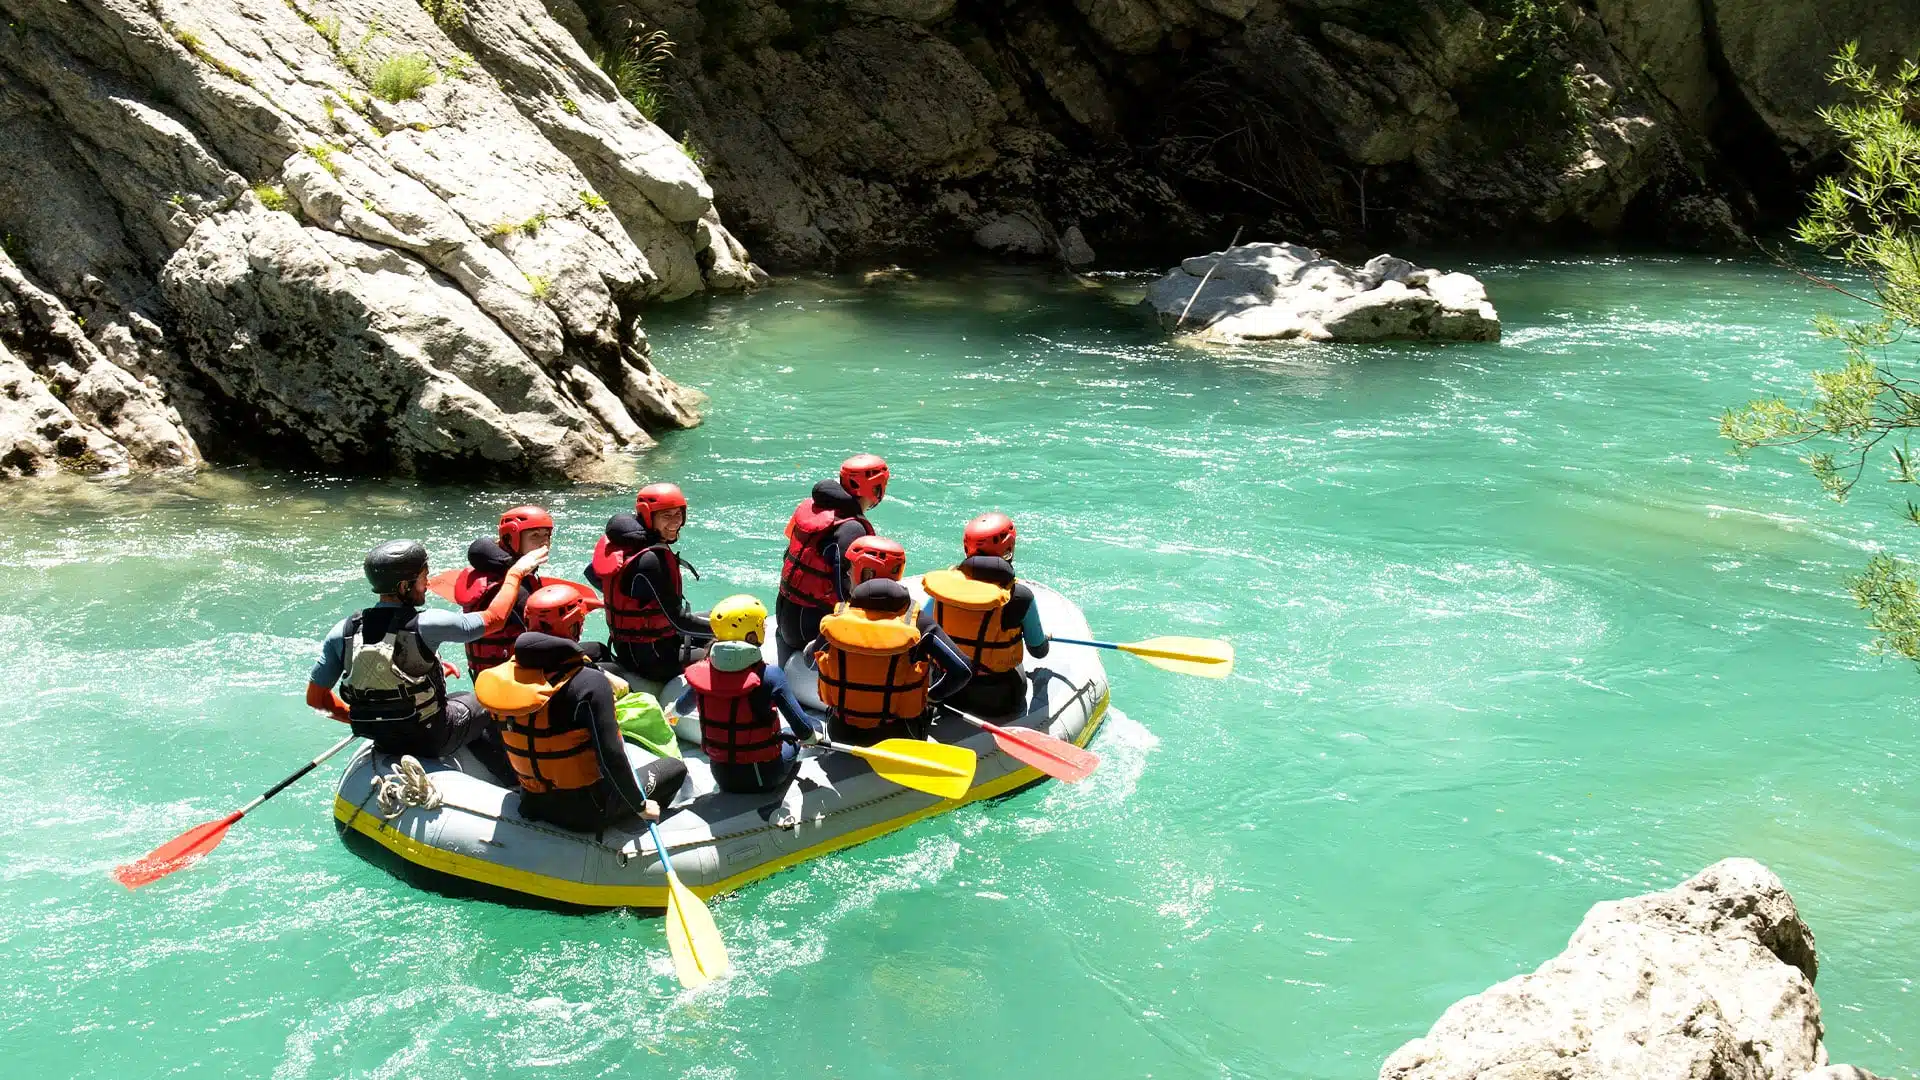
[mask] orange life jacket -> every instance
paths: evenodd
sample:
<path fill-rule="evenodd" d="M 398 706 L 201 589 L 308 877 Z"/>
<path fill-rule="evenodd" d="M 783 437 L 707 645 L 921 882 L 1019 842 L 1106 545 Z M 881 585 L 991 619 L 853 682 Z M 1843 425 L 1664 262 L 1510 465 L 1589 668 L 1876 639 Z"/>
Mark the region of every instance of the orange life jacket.
<path fill-rule="evenodd" d="M 1010 628 L 1003 625 L 1003 612 L 1012 596 L 1011 588 L 969 577 L 957 569 L 930 572 L 923 577 L 922 585 L 934 601 L 934 618 L 977 671 L 1000 673 L 1015 670 L 1024 658 L 1022 628 L 1017 624 Z"/>
<path fill-rule="evenodd" d="M 671 580 L 674 593 L 680 596 L 682 589 L 681 565 L 677 554 L 665 542 L 637 549 L 613 545 L 606 536 L 601 536 L 592 558 L 592 570 L 598 575 L 605 601 L 605 613 L 612 643 L 648 644 L 676 637 L 678 632 L 658 598 L 637 599 L 629 595 L 622 577 L 632 562 L 648 551 L 658 551 Z"/>
<path fill-rule="evenodd" d="M 475 680 L 475 695 L 499 727 L 510 763 L 524 792 L 536 794 L 593 787 L 602 777 L 591 730 L 571 716 L 555 717 L 549 714 L 549 701 L 580 669 L 575 669 L 552 685 L 543 671 L 521 667 L 511 659 L 482 672 Z"/>
<path fill-rule="evenodd" d="M 511 657 L 513 643 L 526 628 L 522 618 L 524 597 L 541 586 L 538 575 L 529 574 L 521 580 L 522 595 L 517 598 L 509 617 L 500 630 L 465 645 L 469 677 L 476 678 L 481 671 L 505 662 Z M 468 566 L 459 573 L 454 586 L 454 599 L 465 612 L 483 611 L 489 606 L 495 591 L 502 583 L 503 576 Z"/>
<path fill-rule="evenodd" d="M 761 710 L 756 708 L 752 696 L 761 683 L 762 663 L 734 673 L 717 669 L 705 658 L 688 667 L 682 675 L 697 696 L 701 725 L 702 749 L 712 763 L 723 765 L 764 763 L 781 758 L 780 724 L 769 703 Z"/>
<path fill-rule="evenodd" d="M 821 621 L 820 632 L 827 646 L 816 654 L 819 676 L 818 691 L 823 704 L 849 727 L 869 729 L 888 724 L 919 720 L 926 713 L 930 664 L 910 656 L 922 638 L 911 610 L 902 615 L 879 613 L 843 604 Z"/>
<path fill-rule="evenodd" d="M 827 560 L 823 549 L 825 540 L 844 520 L 858 521 L 867 535 L 874 535 L 874 528 L 864 517 L 840 515 L 830 508 L 818 507 L 811 496 L 796 507 L 784 532 L 790 543 L 783 563 L 780 594 L 790 600 L 808 607 L 831 609 L 839 602 L 834 566 Z"/>

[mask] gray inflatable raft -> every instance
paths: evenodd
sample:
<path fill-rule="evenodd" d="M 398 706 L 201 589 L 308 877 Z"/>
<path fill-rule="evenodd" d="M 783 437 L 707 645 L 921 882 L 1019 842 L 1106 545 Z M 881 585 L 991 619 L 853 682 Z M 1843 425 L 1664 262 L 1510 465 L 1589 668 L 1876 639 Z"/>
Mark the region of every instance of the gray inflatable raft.
<path fill-rule="evenodd" d="M 518 791 L 499 786 L 466 754 L 422 762 L 442 804 L 433 809 L 405 805 L 393 819 L 382 816 L 375 778 L 392 773 L 397 761 L 362 744 L 338 783 L 333 813 L 344 836 L 373 842 L 372 853 L 398 860 L 442 885 L 476 887 L 483 893 L 571 906 L 661 908 L 667 902 L 663 867 L 647 832 L 611 829 L 596 837 L 521 818 Z M 895 786 L 850 754 L 805 750 L 798 776 L 785 792 L 743 796 L 718 792 L 697 744 L 697 728 L 685 721 L 676 726 L 692 745 L 682 747 L 690 775 L 669 817 L 658 825 L 676 873 L 702 897 L 726 892 L 810 859 L 869 840 L 973 801 L 1005 795 L 1045 778 L 999 750 L 991 735 L 943 709 L 931 727 L 932 738 L 969 747 L 979 756 L 976 777 L 965 798 L 949 800 Z M 1096 649 L 1057 645 L 1045 660 L 1027 659 L 1028 708 L 1022 717 L 987 717 L 1002 726 L 1025 726 L 1085 746 L 1108 713 L 1108 682 Z M 1032 584 L 1049 634 L 1088 638 L 1088 627 L 1080 610 L 1056 592 Z M 797 696 L 812 704 L 814 677 L 795 661 L 788 669 Z M 627 750 L 637 765 L 651 758 L 631 743 Z M 670 714 L 678 680 L 661 697 Z M 923 597 L 916 578 L 911 581 L 917 600 Z"/>

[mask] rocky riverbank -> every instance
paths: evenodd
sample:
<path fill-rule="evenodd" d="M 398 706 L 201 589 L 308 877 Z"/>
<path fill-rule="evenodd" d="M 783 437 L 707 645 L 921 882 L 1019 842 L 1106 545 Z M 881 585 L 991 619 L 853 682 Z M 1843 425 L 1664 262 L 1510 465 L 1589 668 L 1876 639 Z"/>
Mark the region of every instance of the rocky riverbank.
<path fill-rule="evenodd" d="M 1464 1080 L 1475 1077 L 1550 1077 L 1566 1080 L 1611 1077 L 1748 1080 L 1858 1080 L 1872 1075 L 1853 1067 L 1829 1065 L 1815 984 L 1818 966 L 1814 937 L 1778 876 L 1752 859 L 1727 859 L 1668 890 L 1592 907 L 1563 952 L 1532 973 L 1505 981 L 1450 1007 L 1426 1036 L 1407 1043 L 1385 1061 L 1380 1080 Z"/>
<path fill-rule="evenodd" d="M 1648 0 L 1086 0 L 1049 4 L 930 0 L 0 0 L 0 475 L 192 466 L 205 459 L 422 475 L 599 476 L 657 433 L 697 422 L 698 397 L 653 369 L 641 317 L 648 305 L 753 285 L 763 276 L 722 216 L 771 267 L 811 268 L 966 251 L 1079 265 L 1141 265 L 1214 245 L 1236 225 L 1318 246 L 1647 237 L 1667 246 L 1724 247 L 1797 214 L 1808 179 L 1831 166 L 1835 145 L 1817 111 L 1839 97 L 1823 78 L 1832 49 L 1856 37 L 1873 63 L 1920 54 L 1920 5 L 1888 0 L 1807 4 Z"/>

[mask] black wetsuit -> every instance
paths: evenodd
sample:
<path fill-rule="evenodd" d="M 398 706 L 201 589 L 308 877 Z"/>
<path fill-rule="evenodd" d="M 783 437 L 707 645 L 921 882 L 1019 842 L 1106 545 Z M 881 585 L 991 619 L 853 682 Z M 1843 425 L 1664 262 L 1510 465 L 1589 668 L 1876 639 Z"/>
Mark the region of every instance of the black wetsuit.
<path fill-rule="evenodd" d="M 659 803 L 663 814 L 687 777 L 685 764 L 672 758 L 657 758 L 636 773 L 628 759 L 616 715 L 611 685 L 606 675 L 587 663 L 577 642 L 556 636 L 531 632 L 519 636 L 513 649 L 516 665 L 542 671 L 551 683 L 573 670 L 575 674 L 549 699 L 548 714 L 553 720 L 568 717 L 589 729 L 601 771 L 601 780 L 589 787 L 535 794 L 522 791 L 520 804 L 523 816 L 581 832 L 596 832 L 613 825 L 638 823 L 646 799 Z"/>
<path fill-rule="evenodd" d="M 590 564 L 585 572 L 587 579 L 604 594 L 617 587 L 626 596 L 643 602 L 656 600 L 679 635 L 650 643 L 612 642 L 608 647 L 619 666 L 642 678 L 664 683 L 681 674 L 686 665 L 704 655 L 704 644 L 713 637 L 708 620 L 689 611 L 683 594 L 658 550 L 643 550 L 622 568 L 620 583 L 603 582 Z M 653 548 L 666 543 L 662 537 L 646 528 L 634 514 L 620 513 L 610 519 L 605 531 L 610 543 L 635 550 Z"/>
<path fill-rule="evenodd" d="M 857 498 L 849 496 L 837 480 L 822 480 L 812 489 L 812 500 L 817 508 L 832 510 L 847 516 L 818 542 L 823 559 L 832 568 L 838 602 L 845 602 L 850 596 L 849 568 L 844 557 L 847 548 L 855 541 L 873 533 Z M 820 620 L 831 613 L 831 609 L 813 607 L 791 599 L 783 589 L 775 600 L 777 660 L 783 665 L 792 654 L 817 637 Z"/>

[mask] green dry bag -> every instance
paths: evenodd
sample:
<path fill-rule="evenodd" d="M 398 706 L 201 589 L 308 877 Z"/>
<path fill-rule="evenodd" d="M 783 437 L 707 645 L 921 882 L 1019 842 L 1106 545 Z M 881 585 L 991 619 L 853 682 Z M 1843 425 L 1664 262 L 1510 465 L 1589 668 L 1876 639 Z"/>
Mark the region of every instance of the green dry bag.
<path fill-rule="evenodd" d="M 638 743 L 658 756 L 680 759 L 681 753 L 672 727 L 668 722 L 656 698 L 651 694 L 635 690 L 616 700 L 615 706 L 618 723 L 624 736 Z"/>

